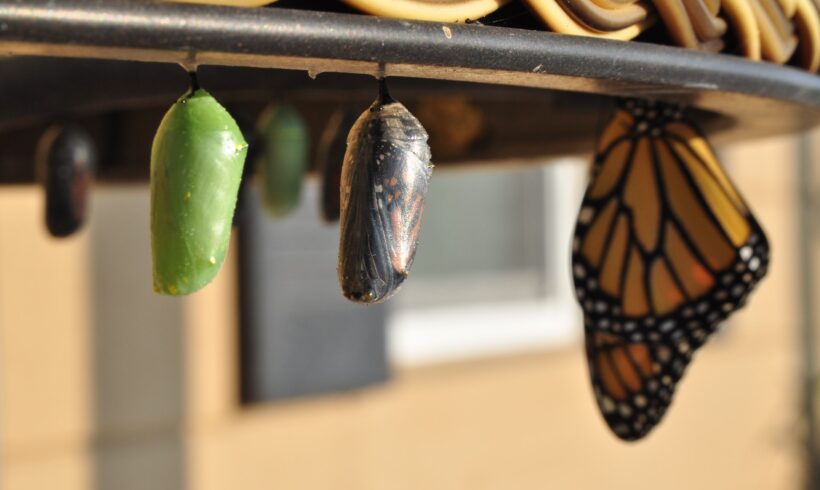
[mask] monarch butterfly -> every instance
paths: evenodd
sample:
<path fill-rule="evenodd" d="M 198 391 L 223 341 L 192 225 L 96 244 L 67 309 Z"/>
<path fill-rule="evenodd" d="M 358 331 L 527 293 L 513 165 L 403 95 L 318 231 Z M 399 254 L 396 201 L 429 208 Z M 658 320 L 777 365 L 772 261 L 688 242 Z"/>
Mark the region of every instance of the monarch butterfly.
<path fill-rule="evenodd" d="M 198 86 L 192 74 L 192 87 L 165 114 L 154 138 L 151 154 L 151 238 L 153 265 L 153 287 L 156 292 L 171 295 L 189 294 L 202 288 L 212 280 L 219 270 L 226 254 L 231 230 L 231 224 L 248 145 L 234 119 L 212 96 Z"/>
<path fill-rule="evenodd" d="M 406 278 L 414 258 L 424 205 L 424 200 L 432 170 L 430 149 L 427 143 L 428 135 L 417 119 L 401 104 L 391 98 L 382 79 L 379 98 L 358 119 L 350 131 L 341 177 L 340 236 L 338 275 L 344 296 L 354 302 L 375 303 L 386 299 L 393 295 Z"/>
<path fill-rule="evenodd" d="M 331 223 L 338 221 L 340 214 L 340 195 L 341 175 L 346 147 L 346 137 L 358 117 L 352 110 L 340 109 L 332 115 L 322 136 L 318 150 L 317 165 L 320 174 L 321 186 L 321 209 L 322 217 L 326 222 Z"/>
<path fill-rule="evenodd" d="M 288 106 L 274 105 L 267 109 L 260 119 L 260 131 L 263 148 L 259 167 L 263 185 L 263 203 L 270 214 L 275 217 L 284 217 L 299 205 L 303 179 L 307 168 L 308 144 L 308 133 L 306 125 L 298 112 Z"/>
<path fill-rule="evenodd" d="M 53 237 L 68 237 L 79 229 L 85 220 L 89 190 L 96 163 L 96 150 L 90 135 L 81 128 L 73 125 L 51 127 L 43 135 L 38 144 L 36 155 L 36 166 L 45 190 L 46 227 Z"/>
<path fill-rule="evenodd" d="M 619 108 L 599 138 L 592 174 L 577 221 L 572 256 L 575 293 L 584 311 L 587 358 L 597 403 L 608 425 L 620 439 L 635 440 L 647 434 L 661 419 L 671 401 L 675 386 L 694 353 L 715 329 L 717 324 L 745 303 L 748 294 L 765 274 L 770 256 L 766 237 L 742 197 L 727 177 L 701 132 L 679 107 L 660 103 L 629 100 L 619 101 Z"/>

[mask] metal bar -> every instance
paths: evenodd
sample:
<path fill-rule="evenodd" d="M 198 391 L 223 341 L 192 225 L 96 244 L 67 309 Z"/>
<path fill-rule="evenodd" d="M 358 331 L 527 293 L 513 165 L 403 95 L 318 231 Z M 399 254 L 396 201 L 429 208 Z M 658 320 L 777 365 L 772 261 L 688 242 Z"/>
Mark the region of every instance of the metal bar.
<path fill-rule="evenodd" d="M 106 0 L 0 0 L 0 51 L 12 54 L 120 59 L 177 63 L 190 67 L 200 64 L 247 66 L 306 70 L 313 75 L 327 71 L 378 75 L 383 65 L 385 75 L 468 81 L 619 95 L 636 95 L 683 101 L 739 119 L 750 118 L 760 134 L 800 130 L 820 123 L 820 78 L 799 70 L 672 47 L 569 36 L 518 29 L 408 21 L 356 15 L 275 8 L 243 9 L 195 5 Z M 772 123 L 773 111 L 777 111 L 778 123 Z"/>
<path fill-rule="evenodd" d="M 798 167 L 799 204 L 798 211 L 799 226 L 798 253 L 798 269 L 800 276 L 800 304 L 801 308 L 800 341 L 802 393 L 802 415 L 805 429 L 804 440 L 806 472 L 805 488 L 810 489 L 820 488 L 820 453 L 818 449 L 818 415 L 816 403 L 817 389 L 816 342 L 816 312 L 814 308 L 814 299 L 816 294 L 814 248 L 818 230 L 816 213 L 817 209 L 814 188 L 815 187 L 811 162 L 811 151 L 808 136 L 804 134 L 799 138 Z"/>

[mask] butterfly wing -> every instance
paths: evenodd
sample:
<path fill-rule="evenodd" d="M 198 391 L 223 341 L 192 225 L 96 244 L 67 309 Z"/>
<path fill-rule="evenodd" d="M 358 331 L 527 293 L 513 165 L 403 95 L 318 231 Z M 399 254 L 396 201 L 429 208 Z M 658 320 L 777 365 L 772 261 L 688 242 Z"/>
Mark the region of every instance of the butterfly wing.
<path fill-rule="evenodd" d="M 703 344 L 719 322 L 745 303 L 746 297 L 767 270 L 769 255 L 767 239 L 748 207 L 719 164 L 714 152 L 696 126 L 674 106 L 632 100 L 623 102 L 599 139 L 592 178 L 581 207 L 573 243 L 573 271 L 576 295 L 584 311 L 587 336 L 605 334 L 630 346 L 643 345 L 652 352 L 658 345 L 671 349 L 684 344 L 690 353 Z M 591 361 L 593 382 L 607 378 L 602 370 L 618 366 Z M 648 431 L 660 418 L 647 417 Z M 588 350 L 600 349 L 600 342 L 588 343 Z M 606 393 L 606 385 L 598 382 L 596 386 Z"/>
<path fill-rule="evenodd" d="M 586 348 L 593 388 L 598 405 L 606 422 L 616 435 L 625 440 L 637 440 L 646 435 L 661 419 L 669 406 L 676 386 L 691 358 L 693 350 L 692 344 L 687 340 L 671 341 L 667 340 L 634 342 L 625 340 L 619 336 L 588 329 L 586 339 Z"/>

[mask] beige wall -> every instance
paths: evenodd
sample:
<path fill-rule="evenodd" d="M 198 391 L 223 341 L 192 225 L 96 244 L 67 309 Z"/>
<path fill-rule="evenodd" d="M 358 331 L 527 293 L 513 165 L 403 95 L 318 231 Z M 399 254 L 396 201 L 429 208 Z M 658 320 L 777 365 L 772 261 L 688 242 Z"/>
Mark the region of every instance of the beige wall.
<path fill-rule="evenodd" d="M 1 489 L 252 489 L 541 489 L 549 488 L 798 489 L 802 476 L 798 406 L 798 333 L 793 140 L 771 140 L 725 150 L 733 175 L 770 235 L 774 253 L 771 271 L 747 309 L 735 316 L 723 335 L 700 352 L 681 385 L 676 401 L 661 427 L 644 442 L 627 446 L 615 440 L 604 426 L 592 402 L 580 346 L 556 352 L 397 371 L 393 383 L 375 389 L 244 409 L 237 406 L 234 271 L 230 261 L 216 283 L 189 299 L 176 300 L 150 295 L 146 188 L 101 189 L 95 192 L 93 226 L 79 237 L 58 243 L 46 237 L 41 224 L 41 195 L 32 189 L 0 188 L 0 478 Z"/>

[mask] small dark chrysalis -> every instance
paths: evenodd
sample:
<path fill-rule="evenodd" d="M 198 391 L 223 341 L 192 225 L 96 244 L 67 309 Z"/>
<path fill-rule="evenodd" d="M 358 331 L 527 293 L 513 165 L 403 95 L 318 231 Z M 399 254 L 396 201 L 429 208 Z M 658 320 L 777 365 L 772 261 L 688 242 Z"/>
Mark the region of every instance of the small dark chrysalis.
<path fill-rule="evenodd" d="M 331 116 L 322 135 L 317 153 L 317 167 L 320 173 L 321 189 L 321 199 L 320 206 L 323 220 L 329 223 L 333 223 L 339 220 L 340 214 L 340 195 L 341 175 L 347 144 L 347 136 L 357 119 L 357 113 L 350 109 L 340 109 Z"/>
<path fill-rule="evenodd" d="M 232 227 L 235 228 L 241 226 L 243 217 L 246 213 L 243 212 L 245 206 L 255 205 L 255 203 L 249 202 L 248 191 L 249 187 L 253 185 L 253 180 L 255 175 L 258 157 L 262 144 L 255 131 L 253 125 L 245 118 L 240 115 L 235 117 L 236 122 L 248 146 L 246 157 L 246 161 L 242 172 L 235 211 L 232 221 Z M 228 111 L 233 113 L 229 107 Z"/>
<path fill-rule="evenodd" d="M 376 303 L 391 297 L 407 277 L 414 258 L 424 206 L 424 200 L 432 170 L 430 149 L 427 143 L 428 135 L 418 120 L 401 104 L 391 98 L 382 79 L 379 98 L 357 120 L 350 132 L 341 177 L 340 243 L 338 273 L 343 295 L 351 301 L 365 303 Z"/>
<path fill-rule="evenodd" d="M 86 131 L 76 126 L 53 126 L 44 133 L 38 144 L 36 156 L 36 164 L 40 178 L 45 190 L 45 218 L 48 231 L 53 237 L 66 237 L 71 235 L 81 227 L 85 220 L 89 190 L 96 164 L 96 151 L 93 141 Z"/>

